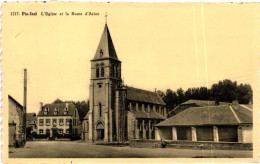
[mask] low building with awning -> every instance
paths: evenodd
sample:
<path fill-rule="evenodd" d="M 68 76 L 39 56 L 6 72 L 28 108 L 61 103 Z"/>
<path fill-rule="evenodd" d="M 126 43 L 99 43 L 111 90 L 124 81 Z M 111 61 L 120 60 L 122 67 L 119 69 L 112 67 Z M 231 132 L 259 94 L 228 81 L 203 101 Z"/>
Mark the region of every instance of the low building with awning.
<path fill-rule="evenodd" d="M 227 105 L 210 106 L 196 107 L 191 107 L 156 125 L 155 133 L 155 137 L 157 140 L 188 141 L 201 141 L 224 142 L 228 142 L 253 143 L 253 114 L 252 105 L 231 104 Z"/>

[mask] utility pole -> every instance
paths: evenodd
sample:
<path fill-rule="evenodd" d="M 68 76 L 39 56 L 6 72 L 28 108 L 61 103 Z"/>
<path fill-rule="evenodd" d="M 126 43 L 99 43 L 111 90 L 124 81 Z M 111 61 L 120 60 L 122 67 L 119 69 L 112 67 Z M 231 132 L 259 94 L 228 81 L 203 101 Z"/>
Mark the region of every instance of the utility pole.
<path fill-rule="evenodd" d="M 24 115 L 24 136 L 26 141 L 26 115 L 27 111 L 26 113 L 27 107 L 27 69 L 24 69 L 24 97 L 23 101 L 24 99 L 23 103 Z"/>

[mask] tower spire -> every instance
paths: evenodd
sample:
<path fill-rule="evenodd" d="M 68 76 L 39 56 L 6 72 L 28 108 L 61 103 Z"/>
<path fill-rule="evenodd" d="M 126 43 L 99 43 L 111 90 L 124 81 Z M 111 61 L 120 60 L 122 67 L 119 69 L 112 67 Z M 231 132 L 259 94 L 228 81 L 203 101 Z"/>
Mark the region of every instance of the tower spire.
<path fill-rule="evenodd" d="M 105 12 L 105 24 L 107 24 L 107 12 Z"/>
<path fill-rule="evenodd" d="M 94 57 L 93 60 L 97 59 L 106 58 L 112 58 L 116 60 L 118 60 L 118 58 L 113 44 L 112 39 L 107 25 L 106 23 L 100 40 L 100 41 Z"/>

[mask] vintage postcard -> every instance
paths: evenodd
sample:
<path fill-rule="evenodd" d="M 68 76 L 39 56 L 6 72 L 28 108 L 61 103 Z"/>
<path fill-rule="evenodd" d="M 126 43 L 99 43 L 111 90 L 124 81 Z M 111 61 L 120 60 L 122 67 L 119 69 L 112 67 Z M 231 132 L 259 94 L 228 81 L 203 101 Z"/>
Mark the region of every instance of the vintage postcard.
<path fill-rule="evenodd" d="M 259 59 L 259 40 L 260 6 L 256 3 L 241 4 L 223 3 L 87 3 L 32 2 L 30 3 L 2 3 L 2 61 L 2 91 L 3 163 L 72 163 L 155 162 L 159 163 L 192 162 L 258 162 L 259 142 L 258 116 L 259 110 L 259 83 L 258 79 Z"/>

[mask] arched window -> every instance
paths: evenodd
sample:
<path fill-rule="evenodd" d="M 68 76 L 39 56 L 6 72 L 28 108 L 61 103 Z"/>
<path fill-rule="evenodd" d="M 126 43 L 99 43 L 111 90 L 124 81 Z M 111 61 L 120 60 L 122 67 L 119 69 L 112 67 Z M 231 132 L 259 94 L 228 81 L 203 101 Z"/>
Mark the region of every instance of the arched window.
<path fill-rule="evenodd" d="M 87 120 L 86 125 L 86 132 L 90 131 L 89 130 L 89 122 Z"/>
<path fill-rule="evenodd" d="M 96 77 L 99 77 L 99 65 L 97 63 L 96 68 Z"/>
<path fill-rule="evenodd" d="M 115 65 L 114 70 L 115 72 L 114 77 L 117 77 L 118 76 L 117 67 Z"/>
<path fill-rule="evenodd" d="M 120 78 L 120 73 L 121 75 L 120 71 L 120 67 L 118 66 L 117 66 L 117 77 Z"/>
<path fill-rule="evenodd" d="M 102 106 L 100 102 L 99 105 L 99 116 L 102 117 Z"/>
<path fill-rule="evenodd" d="M 101 67 L 101 77 L 104 77 L 104 64 L 102 62 Z"/>
<path fill-rule="evenodd" d="M 114 77 L 114 65 L 112 65 L 111 68 L 111 75 L 109 76 Z"/>
<path fill-rule="evenodd" d="M 142 131 L 143 127 L 142 126 L 142 121 L 140 120 L 138 120 L 137 124 L 139 125 L 137 125 L 139 130 Z"/>

